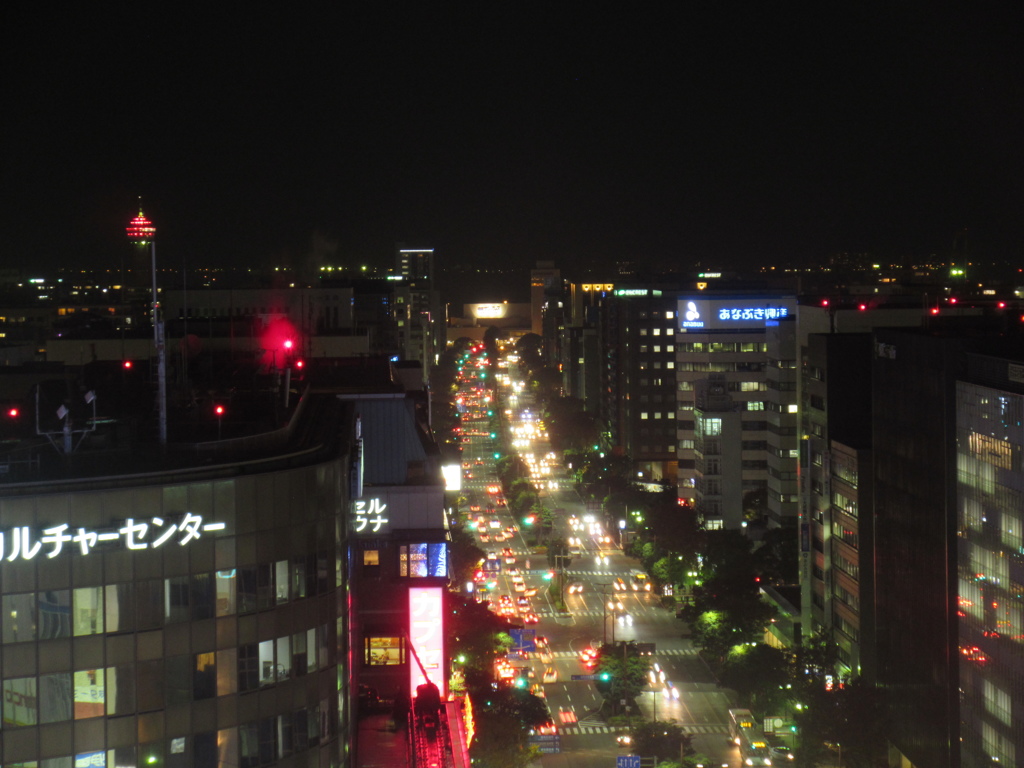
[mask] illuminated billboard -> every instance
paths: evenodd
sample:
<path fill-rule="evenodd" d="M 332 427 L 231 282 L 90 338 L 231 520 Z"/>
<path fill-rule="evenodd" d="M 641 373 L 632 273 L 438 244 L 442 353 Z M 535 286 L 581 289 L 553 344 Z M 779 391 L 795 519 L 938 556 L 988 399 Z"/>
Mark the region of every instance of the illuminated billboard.
<path fill-rule="evenodd" d="M 461 490 L 462 470 L 461 465 L 457 464 L 450 464 L 441 466 L 442 475 L 445 481 L 445 490 L 449 492 L 457 492 Z"/>
<path fill-rule="evenodd" d="M 410 645 L 411 649 L 409 662 L 410 678 L 410 698 L 415 698 L 417 687 L 429 680 L 437 686 L 442 699 L 446 698 L 446 683 L 444 665 L 444 644 L 443 587 L 410 587 L 409 591 Z"/>
<path fill-rule="evenodd" d="M 473 318 L 482 319 L 498 319 L 506 317 L 508 305 L 504 303 L 488 303 L 486 304 L 474 304 L 470 305 Z"/>
<path fill-rule="evenodd" d="M 681 298 L 678 302 L 679 329 L 684 330 L 731 330 L 764 328 L 767 324 L 794 316 L 796 303 L 794 297 L 756 297 L 733 299 L 711 299 L 703 297 Z"/>

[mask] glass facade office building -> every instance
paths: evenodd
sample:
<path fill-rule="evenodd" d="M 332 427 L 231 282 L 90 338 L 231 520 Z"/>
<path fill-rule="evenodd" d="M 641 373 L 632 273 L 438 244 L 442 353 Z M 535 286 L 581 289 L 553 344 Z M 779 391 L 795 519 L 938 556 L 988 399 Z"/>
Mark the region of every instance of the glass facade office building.
<path fill-rule="evenodd" d="M 154 474 L 3 486 L 0 491 L 0 761 L 5 768 L 78 768 L 82 766 L 344 766 L 349 735 L 345 600 L 342 558 L 350 471 L 335 449 L 334 457 L 315 452 L 306 460 L 278 457 L 232 465 Z"/>
<path fill-rule="evenodd" d="M 959 680 L 961 696 L 961 758 L 964 768 L 998 765 L 1019 765 L 1024 757 L 1024 605 L 1024 468 L 1021 461 L 1024 448 L 1024 395 L 964 381 L 957 382 L 957 453 Z"/>

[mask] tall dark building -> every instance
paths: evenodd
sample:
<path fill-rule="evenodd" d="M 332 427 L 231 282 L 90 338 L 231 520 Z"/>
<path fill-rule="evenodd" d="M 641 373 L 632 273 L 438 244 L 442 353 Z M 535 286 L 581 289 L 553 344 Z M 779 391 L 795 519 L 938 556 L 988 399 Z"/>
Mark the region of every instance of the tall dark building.
<path fill-rule="evenodd" d="M 875 335 L 872 390 L 874 402 L 876 611 L 878 643 L 878 680 L 889 696 L 892 757 L 919 768 L 1017 765 L 1024 755 L 1024 557 L 1021 528 L 1024 517 L 1024 348 L 1017 338 L 955 336 L 938 333 L 880 330 Z"/>

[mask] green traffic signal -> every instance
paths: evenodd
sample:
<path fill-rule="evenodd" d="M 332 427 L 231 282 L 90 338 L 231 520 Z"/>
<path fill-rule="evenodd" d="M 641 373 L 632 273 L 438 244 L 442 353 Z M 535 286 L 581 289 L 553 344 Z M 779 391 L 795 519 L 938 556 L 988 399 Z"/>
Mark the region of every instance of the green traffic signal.
<path fill-rule="evenodd" d="M 611 679 L 611 674 L 608 672 L 603 672 L 601 673 L 600 674 L 600 680 L 607 682 Z"/>

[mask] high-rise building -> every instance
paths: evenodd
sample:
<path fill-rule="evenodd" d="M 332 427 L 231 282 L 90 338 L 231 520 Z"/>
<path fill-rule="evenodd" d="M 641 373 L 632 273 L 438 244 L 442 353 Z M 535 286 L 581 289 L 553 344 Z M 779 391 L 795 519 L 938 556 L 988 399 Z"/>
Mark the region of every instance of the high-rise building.
<path fill-rule="evenodd" d="M 789 319 L 795 315 L 796 297 L 779 294 L 689 292 L 676 294 L 672 336 L 674 378 L 677 388 L 678 496 L 697 505 L 707 528 L 742 527 L 744 507 L 768 494 L 769 408 L 777 409 L 772 418 L 777 430 L 790 427 L 790 405 L 796 396 L 788 389 L 794 357 Z M 728 424 L 738 423 L 709 443 L 710 430 L 727 427 L 715 421 L 724 417 L 697 408 L 696 394 L 713 373 L 713 410 L 721 414 L 730 413 Z M 775 463 L 796 466 L 787 441 L 793 436 L 779 433 L 775 439 L 786 455 L 776 457 Z M 771 377 L 777 388 L 770 392 L 766 370 L 770 364 L 778 368 Z M 721 475 L 727 455 L 731 474 Z M 769 360 L 769 337 L 772 342 L 773 356 Z M 706 454 L 710 447 L 722 453 Z M 713 421 L 698 424 L 698 418 Z"/>
<path fill-rule="evenodd" d="M 890 701 L 889 724 L 893 756 L 905 765 L 953 768 L 1019 764 L 1024 751 L 1024 588 L 1024 560 L 1021 545 L 1021 494 L 1024 489 L 1024 347 L 1020 339 L 993 335 L 972 336 L 938 329 L 931 331 L 875 331 L 872 385 L 875 468 L 875 579 L 879 681 Z"/>
<path fill-rule="evenodd" d="M 400 244 L 396 250 L 396 275 L 397 283 L 394 287 L 394 306 L 395 331 L 401 359 L 408 361 L 418 361 L 422 366 L 423 372 L 426 377 L 444 348 L 446 320 L 435 280 L 435 249 L 419 248 L 407 248 Z"/>

